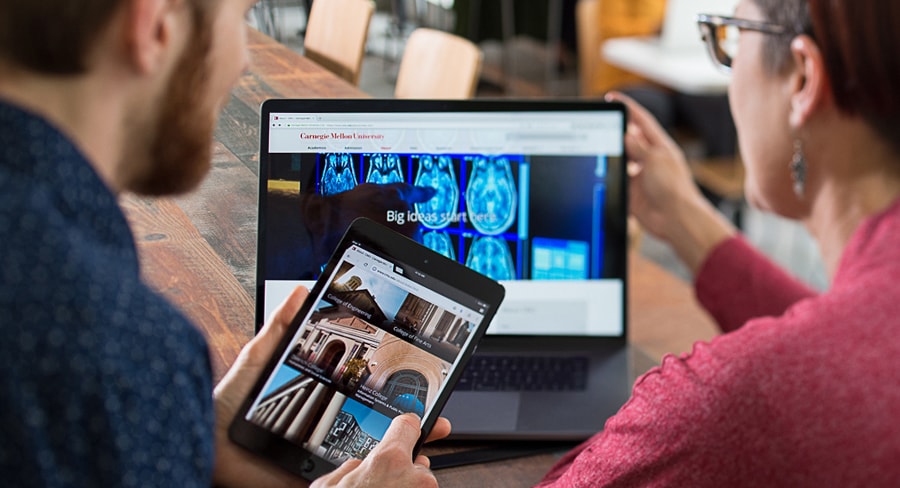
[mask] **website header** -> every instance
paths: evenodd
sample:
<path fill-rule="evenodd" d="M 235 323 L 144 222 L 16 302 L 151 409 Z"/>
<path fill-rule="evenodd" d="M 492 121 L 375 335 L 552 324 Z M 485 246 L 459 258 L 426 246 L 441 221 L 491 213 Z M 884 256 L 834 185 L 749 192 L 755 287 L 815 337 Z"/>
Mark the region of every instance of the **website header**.
<path fill-rule="evenodd" d="M 269 153 L 336 152 L 458 154 L 464 153 L 493 154 L 525 153 L 535 155 L 599 155 L 618 156 L 623 153 L 623 116 L 617 112 L 474 112 L 470 113 L 352 113 L 319 114 L 274 113 L 269 116 Z"/>

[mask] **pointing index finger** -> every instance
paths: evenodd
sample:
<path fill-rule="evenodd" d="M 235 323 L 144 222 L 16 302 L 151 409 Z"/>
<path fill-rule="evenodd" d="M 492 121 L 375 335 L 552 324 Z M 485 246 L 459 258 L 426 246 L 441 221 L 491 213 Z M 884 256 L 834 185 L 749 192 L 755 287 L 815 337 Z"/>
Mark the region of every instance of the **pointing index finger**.
<path fill-rule="evenodd" d="M 665 131 L 652 114 L 632 98 L 622 93 L 613 91 L 608 93 L 605 98 L 610 101 L 616 101 L 624 103 L 627 106 L 629 114 L 629 123 L 637 126 L 643 136 L 651 145 L 655 145 L 665 141 L 668 137 Z"/>

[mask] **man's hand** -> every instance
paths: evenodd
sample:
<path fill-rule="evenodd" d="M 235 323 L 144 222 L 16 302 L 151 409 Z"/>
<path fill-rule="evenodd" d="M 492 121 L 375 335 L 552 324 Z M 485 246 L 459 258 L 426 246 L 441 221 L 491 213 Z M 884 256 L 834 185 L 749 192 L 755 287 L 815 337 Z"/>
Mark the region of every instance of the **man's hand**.
<path fill-rule="evenodd" d="M 275 311 L 265 326 L 242 350 L 232 367 L 214 390 L 216 421 L 216 454 L 213 485 L 225 487 L 307 487 L 307 482 L 235 445 L 228 437 L 228 427 L 246 397 L 280 342 L 292 320 L 308 296 L 306 287 L 298 287 Z M 396 417 L 382 440 L 363 463 L 358 460 L 349 461 L 330 474 L 316 481 L 316 486 L 353 486 L 374 481 L 374 486 L 436 486 L 436 482 L 428 469 L 430 464 L 426 456 L 418 456 L 413 464 L 412 451 L 420 434 L 418 418 L 413 413 Z M 447 419 L 439 418 L 427 439 L 431 441 L 443 438 L 450 434 L 451 426 Z"/>
<path fill-rule="evenodd" d="M 291 321 L 308 295 L 308 290 L 304 287 L 297 287 L 289 297 L 278 307 L 262 330 L 244 347 L 231 368 L 215 389 L 214 396 L 216 423 L 214 485 L 226 487 L 308 487 L 307 482 L 235 445 L 228 437 L 228 427 L 264 367 L 272 356 L 277 345 L 282 338 Z"/>
<path fill-rule="evenodd" d="M 430 470 L 430 460 L 425 456 L 419 455 L 413 462 L 413 449 L 420 435 L 419 418 L 414 414 L 409 413 L 395 417 L 382 440 L 363 461 L 354 459 L 347 461 L 331 473 L 318 479 L 312 484 L 312 488 L 369 486 L 386 487 L 390 486 L 403 487 L 438 487 L 437 481 Z M 436 424 L 428 440 L 434 440 L 447 436 L 450 431 L 450 422 L 442 417 Z"/>

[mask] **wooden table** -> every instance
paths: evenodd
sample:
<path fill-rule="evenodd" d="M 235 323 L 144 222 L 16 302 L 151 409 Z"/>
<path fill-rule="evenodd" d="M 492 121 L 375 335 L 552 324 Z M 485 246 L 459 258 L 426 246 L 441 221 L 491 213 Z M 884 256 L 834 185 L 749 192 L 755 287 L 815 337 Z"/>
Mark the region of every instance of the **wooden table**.
<path fill-rule="evenodd" d="M 258 32 L 250 29 L 250 69 L 238 82 L 222 114 L 215 137 L 212 170 L 201 186 L 190 194 L 174 198 L 148 199 L 127 195 L 120 198 L 138 243 L 143 275 L 148 282 L 184 311 L 208 337 L 215 379 L 219 380 L 253 333 L 257 213 L 258 131 L 259 104 L 268 97 L 318 98 L 359 98 L 367 95 L 331 73 Z M 632 340 L 656 362 L 664 353 L 688 351 L 695 340 L 708 339 L 716 333 L 712 322 L 695 304 L 691 287 L 636 254 L 630 257 L 629 314 Z M 480 486 L 488 478 L 493 486 L 527 486 L 538 480 L 556 458 L 555 453 L 435 471 L 442 486 Z M 461 447 L 447 444 L 429 449 L 428 454 L 447 452 Z"/>

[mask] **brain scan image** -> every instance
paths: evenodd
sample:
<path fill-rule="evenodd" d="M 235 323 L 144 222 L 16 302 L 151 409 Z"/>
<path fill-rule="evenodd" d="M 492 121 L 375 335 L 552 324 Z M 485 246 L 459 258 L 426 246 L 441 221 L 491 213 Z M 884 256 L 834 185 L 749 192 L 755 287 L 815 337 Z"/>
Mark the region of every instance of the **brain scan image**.
<path fill-rule="evenodd" d="M 451 158 L 447 156 L 435 156 L 426 155 L 419 158 L 419 166 L 414 185 L 418 186 L 435 188 L 436 194 L 426 202 L 414 204 L 415 210 L 419 215 L 419 219 L 423 226 L 433 229 L 442 229 L 452 222 L 459 204 L 460 194 L 455 174 L 455 169 Z"/>
<path fill-rule="evenodd" d="M 423 234 L 423 244 L 427 247 L 435 251 L 452 260 L 456 260 L 456 256 L 454 251 L 453 244 L 448 234 L 444 232 L 434 231 Z"/>
<path fill-rule="evenodd" d="M 355 187 L 357 182 L 356 176 L 351 155 L 346 153 L 339 154 L 335 153 L 325 154 L 325 163 L 321 178 L 321 194 L 326 195 L 331 195 L 343 192 L 351 189 Z"/>
<path fill-rule="evenodd" d="M 478 157 L 474 161 L 465 196 L 469 221 L 478 231 L 486 235 L 497 235 L 509 229 L 515 219 L 515 212 L 517 205 L 517 194 L 509 160 L 503 157 L 495 158 Z"/>
<path fill-rule="evenodd" d="M 401 165 L 400 156 L 393 154 L 376 154 L 371 157 L 369 167 L 366 178 L 367 183 L 384 184 L 404 182 L 404 179 Z"/>
<path fill-rule="evenodd" d="M 509 247 L 503 239 L 487 236 L 474 239 L 466 259 L 466 266 L 495 280 L 510 280 L 515 279 L 515 269 Z"/>

